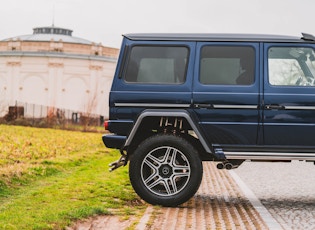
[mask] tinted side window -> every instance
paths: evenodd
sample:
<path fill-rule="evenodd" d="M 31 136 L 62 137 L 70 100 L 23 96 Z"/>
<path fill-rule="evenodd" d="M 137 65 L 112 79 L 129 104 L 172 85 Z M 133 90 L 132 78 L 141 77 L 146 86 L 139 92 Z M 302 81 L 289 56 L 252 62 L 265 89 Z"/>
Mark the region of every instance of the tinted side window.
<path fill-rule="evenodd" d="M 250 85 L 254 83 L 254 74 L 255 52 L 254 48 L 245 46 L 204 46 L 201 51 L 200 74 L 199 79 L 202 84 L 209 84 L 232 85 Z"/>
<path fill-rule="evenodd" d="M 315 77 L 315 54 L 313 48 L 295 47 L 273 47 L 268 50 L 268 60 L 269 78 L 269 82 L 271 85 L 288 86 L 315 86 L 314 75 Z"/>
<path fill-rule="evenodd" d="M 189 51 L 187 47 L 156 46 L 134 46 L 131 50 L 127 64 L 125 76 L 125 81 L 129 82 L 140 83 L 172 84 L 179 84 L 185 82 L 186 74 L 186 68 L 188 57 Z"/>

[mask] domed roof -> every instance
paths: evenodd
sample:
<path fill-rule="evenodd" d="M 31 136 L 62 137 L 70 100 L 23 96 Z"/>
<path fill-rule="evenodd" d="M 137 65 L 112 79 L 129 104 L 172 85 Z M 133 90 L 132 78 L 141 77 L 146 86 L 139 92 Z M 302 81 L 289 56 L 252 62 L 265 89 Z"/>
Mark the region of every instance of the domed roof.
<path fill-rule="evenodd" d="M 16 41 L 20 40 L 21 41 L 46 41 L 44 42 L 56 41 L 56 42 L 60 41 L 68 43 L 75 43 L 91 45 L 94 42 L 92 42 L 88 40 L 77 37 L 73 37 L 72 34 L 73 31 L 68 29 L 53 26 L 49 27 L 37 27 L 33 29 L 33 34 L 17 36 L 2 40 L 5 41 L 12 41 L 10 40 Z"/>

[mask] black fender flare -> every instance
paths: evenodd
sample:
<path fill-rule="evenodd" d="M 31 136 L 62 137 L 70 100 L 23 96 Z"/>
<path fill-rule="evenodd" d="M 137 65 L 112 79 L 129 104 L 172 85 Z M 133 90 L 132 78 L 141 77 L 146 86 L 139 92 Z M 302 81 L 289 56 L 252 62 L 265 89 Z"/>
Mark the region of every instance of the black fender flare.
<path fill-rule="evenodd" d="M 188 111 L 179 109 L 178 110 L 168 109 L 160 110 L 162 109 L 147 109 L 142 112 L 137 119 L 124 145 L 123 149 L 124 149 L 130 145 L 138 129 L 144 118 L 149 117 L 180 117 L 186 119 L 189 124 L 197 136 L 201 144 L 207 153 L 212 153 L 212 152 L 207 143 L 204 137 L 199 129 L 196 125 L 189 113 Z"/>

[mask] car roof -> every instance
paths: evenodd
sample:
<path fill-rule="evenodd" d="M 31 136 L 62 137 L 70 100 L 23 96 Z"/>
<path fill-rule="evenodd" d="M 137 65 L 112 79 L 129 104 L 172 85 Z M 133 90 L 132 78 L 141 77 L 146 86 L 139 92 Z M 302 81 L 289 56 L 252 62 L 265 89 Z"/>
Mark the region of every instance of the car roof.
<path fill-rule="evenodd" d="M 130 40 L 151 41 L 218 41 L 216 42 L 223 41 L 227 41 L 250 42 L 293 42 L 297 43 L 300 42 L 304 43 L 306 42 L 311 43 L 315 43 L 315 37 L 310 34 L 302 33 L 302 37 L 289 36 L 283 35 L 254 34 L 241 34 L 209 33 L 150 33 L 133 33 L 129 34 L 122 35 Z"/>

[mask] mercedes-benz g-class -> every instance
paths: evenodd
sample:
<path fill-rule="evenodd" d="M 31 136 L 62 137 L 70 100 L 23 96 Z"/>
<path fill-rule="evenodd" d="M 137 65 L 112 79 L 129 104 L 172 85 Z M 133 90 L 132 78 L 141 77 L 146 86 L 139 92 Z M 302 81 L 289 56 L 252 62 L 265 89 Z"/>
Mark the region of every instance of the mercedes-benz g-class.
<path fill-rule="evenodd" d="M 119 58 L 109 97 L 109 120 L 104 124 L 111 134 L 103 135 L 103 142 L 109 148 L 119 149 L 122 157 L 111 165 L 113 169 L 129 163 L 129 173 L 131 184 L 139 196 L 149 203 L 167 206 L 175 206 L 184 202 L 193 196 L 199 187 L 202 177 L 202 161 L 218 161 L 217 169 L 232 169 L 237 167 L 244 161 L 287 161 L 298 160 L 315 162 L 315 37 L 309 34 L 304 34 L 300 37 L 265 35 L 231 34 L 129 34 L 124 35 Z"/>

